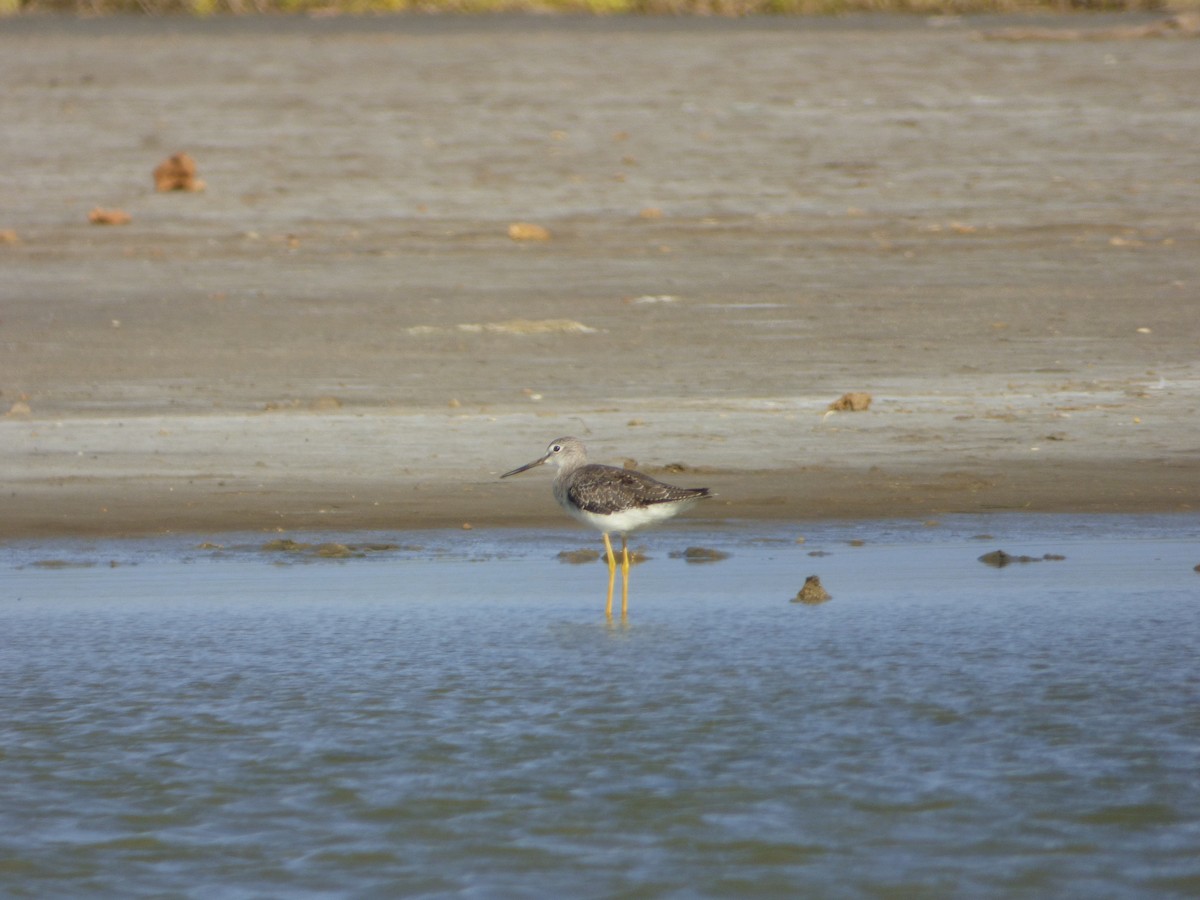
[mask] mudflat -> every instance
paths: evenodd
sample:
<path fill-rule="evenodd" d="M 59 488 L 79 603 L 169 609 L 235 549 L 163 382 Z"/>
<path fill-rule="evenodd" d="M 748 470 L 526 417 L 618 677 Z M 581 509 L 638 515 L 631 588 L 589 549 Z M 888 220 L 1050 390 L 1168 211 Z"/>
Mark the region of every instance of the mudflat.
<path fill-rule="evenodd" d="M 101 19 L 31 18 L 0 21 L 5 160 L 0 183 L 0 537 L 310 528 L 367 529 L 567 522 L 552 504 L 545 471 L 497 481 L 561 434 L 582 437 L 595 460 L 638 467 L 678 484 L 711 487 L 719 496 L 689 515 L 709 519 L 921 516 L 1000 509 L 1091 512 L 1194 511 L 1200 507 L 1200 122 L 1198 42 L 1137 27 L 1132 17 L 1044 18 L 1023 38 L 1016 19 L 596 19 L 538 16 L 404 18 Z M 179 151 L 193 158 L 205 190 L 156 192 L 152 170 Z M 834 411 L 829 405 L 849 391 L 869 393 L 867 409 Z M 125 212 L 126 225 L 91 224 L 95 209 Z"/>

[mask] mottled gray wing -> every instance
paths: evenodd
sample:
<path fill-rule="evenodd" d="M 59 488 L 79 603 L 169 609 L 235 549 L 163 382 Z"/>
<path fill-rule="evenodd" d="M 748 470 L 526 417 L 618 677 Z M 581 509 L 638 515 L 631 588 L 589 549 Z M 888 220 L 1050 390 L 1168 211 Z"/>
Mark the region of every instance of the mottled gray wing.
<path fill-rule="evenodd" d="M 567 496 L 571 503 L 586 512 L 605 515 L 628 509 L 699 498 L 708 495 L 708 488 L 683 488 L 663 483 L 636 471 L 593 464 L 581 468 L 572 474 L 567 490 Z"/>

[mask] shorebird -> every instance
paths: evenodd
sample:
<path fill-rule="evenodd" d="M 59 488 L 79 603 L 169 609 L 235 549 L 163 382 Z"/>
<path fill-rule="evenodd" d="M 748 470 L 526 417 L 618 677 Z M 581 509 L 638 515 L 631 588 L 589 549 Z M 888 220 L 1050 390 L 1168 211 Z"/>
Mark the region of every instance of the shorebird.
<path fill-rule="evenodd" d="M 609 537 L 610 533 L 620 533 L 622 548 L 622 616 L 627 616 L 629 571 L 627 536 L 632 531 L 669 519 L 709 494 L 709 488 L 684 488 L 666 484 L 634 470 L 588 463 L 585 445 L 575 437 L 560 437 L 551 442 L 543 456 L 500 476 L 505 478 L 551 462 L 558 470 L 553 482 L 553 495 L 561 507 L 575 519 L 600 531 L 605 544 L 609 573 L 606 614 L 611 619 L 616 565 L 615 557 Z"/>

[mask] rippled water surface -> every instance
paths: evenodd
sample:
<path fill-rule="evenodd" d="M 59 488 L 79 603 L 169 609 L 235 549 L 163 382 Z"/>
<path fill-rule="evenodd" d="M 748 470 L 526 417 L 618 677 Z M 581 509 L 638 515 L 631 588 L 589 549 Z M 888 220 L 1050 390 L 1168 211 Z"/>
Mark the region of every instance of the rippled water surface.
<path fill-rule="evenodd" d="M 597 545 L 586 532 L 477 532 L 374 536 L 349 559 L 324 559 L 312 548 L 266 549 L 256 536 L 200 547 L 200 539 L 0 546 L 0 894 L 11 896 L 573 896 L 1164 896 L 1200 894 L 1200 518 L 1009 518 L 922 524 L 875 523 L 702 531 L 674 528 L 637 538 L 653 559 L 634 568 L 629 621 L 604 621 L 604 566 L 560 562 L 557 551 Z M 790 602 L 807 575 L 817 573 L 834 599 L 816 607 Z M 992 568 L 976 558 L 995 549 L 1063 558 Z M 694 565 L 670 554 L 698 544 L 731 554 L 722 561 Z"/>

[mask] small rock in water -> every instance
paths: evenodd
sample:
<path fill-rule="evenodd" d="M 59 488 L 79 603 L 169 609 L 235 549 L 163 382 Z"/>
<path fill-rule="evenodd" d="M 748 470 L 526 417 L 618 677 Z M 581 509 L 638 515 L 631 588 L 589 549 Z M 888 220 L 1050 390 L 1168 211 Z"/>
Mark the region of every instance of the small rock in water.
<path fill-rule="evenodd" d="M 311 545 L 297 542 L 291 539 L 285 538 L 267 542 L 261 546 L 262 551 L 281 552 L 297 552 L 308 549 L 312 546 Z"/>
<path fill-rule="evenodd" d="M 812 575 L 807 577 L 804 584 L 792 602 L 810 605 L 816 605 L 826 602 L 831 599 L 831 595 L 823 588 L 818 575 Z"/>
<path fill-rule="evenodd" d="M 1015 563 L 1029 563 L 1041 561 L 1056 561 L 1065 560 L 1065 556 L 1057 554 L 1045 554 L 1039 557 L 1024 555 L 1016 556 L 1009 554 L 1002 550 L 997 550 L 978 557 L 979 561 L 991 566 L 999 568 Z"/>
<path fill-rule="evenodd" d="M 727 559 L 729 554 L 719 550 L 701 547 L 689 547 L 683 551 L 674 551 L 668 554 L 670 558 L 681 558 L 690 563 L 707 563 Z"/>
<path fill-rule="evenodd" d="M 414 545 L 401 545 L 392 543 L 345 544 L 338 542 L 328 542 L 316 544 L 295 541 L 289 538 L 283 538 L 264 543 L 261 547 L 261 551 L 300 554 L 315 558 L 335 559 L 362 558 L 371 553 L 380 553 L 401 550 L 419 552 L 424 548 Z"/>
<path fill-rule="evenodd" d="M 596 549 L 586 549 L 568 550 L 561 551 L 557 556 L 559 561 L 570 564 L 581 564 L 594 562 L 600 557 L 600 553 Z"/>
<path fill-rule="evenodd" d="M 346 545 L 338 543 L 331 542 L 321 544 L 315 548 L 314 552 L 316 556 L 324 558 L 343 558 L 358 557 L 366 555 L 356 549 Z"/>

